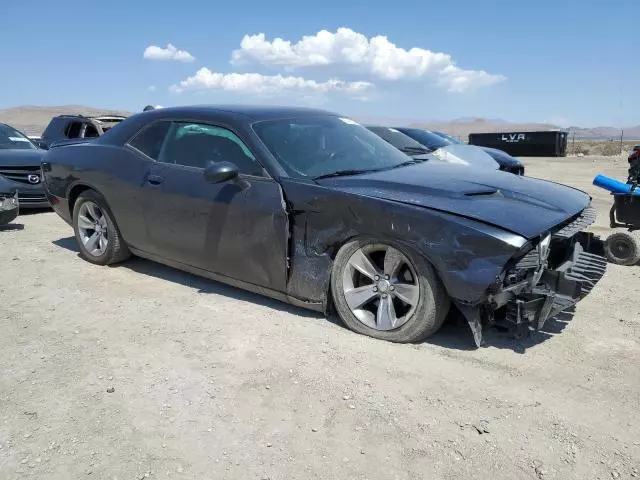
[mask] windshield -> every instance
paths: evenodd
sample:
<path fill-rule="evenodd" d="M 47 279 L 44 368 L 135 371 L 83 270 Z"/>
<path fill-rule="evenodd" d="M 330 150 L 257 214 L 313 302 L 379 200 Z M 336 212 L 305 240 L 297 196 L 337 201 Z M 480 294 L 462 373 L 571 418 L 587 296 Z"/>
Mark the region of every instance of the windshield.
<path fill-rule="evenodd" d="M 439 160 L 449 163 L 458 163 L 468 165 L 479 166 L 485 168 L 498 169 L 499 165 L 491 156 L 482 149 L 477 147 L 464 144 L 455 144 L 445 146 L 433 153 Z"/>
<path fill-rule="evenodd" d="M 16 129 L 5 124 L 0 124 L 0 149 L 37 149 L 37 148 L 28 137 Z"/>
<path fill-rule="evenodd" d="M 431 132 L 447 140 L 452 144 L 456 144 L 460 145 L 465 143 L 461 141 L 461 140 L 457 138 L 442 132 L 437 131 L 433 131 Z"/>
<path fill-rule="evenodd" d="M 423 154 L 431 151 L 415 140 L 395 128 L 385 127 L 368 127 L 366 128 L 373 132 L 381 138 L 405 153 L 414 156 Z"/>
<path fill-rule="evenodd" d="M 407 156 L 403 153 L 361 125 L 349 119 L 328 115 L 312 116 L 263 121 L 253 125 L 254 130 L 266 146 L 290 176 L 298 178 L 313 178 L 341 171 L 371 171 L 388 169 L 407 164 Z"/>
<path fill-rule="evenodd" d="M 434 150 L 453 144 L 453 143 L 435 134 L 428 131 L 417 128 L 399 128 L 398 130 L 407 135 L 429 149 Z"/>

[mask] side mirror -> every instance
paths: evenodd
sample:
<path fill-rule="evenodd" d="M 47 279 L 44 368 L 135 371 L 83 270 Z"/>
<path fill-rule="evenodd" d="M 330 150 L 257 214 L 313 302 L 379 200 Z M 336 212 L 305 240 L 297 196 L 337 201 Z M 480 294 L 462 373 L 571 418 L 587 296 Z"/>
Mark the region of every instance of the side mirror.
<path fill-rule="evenodd" d="M 46 142 L 42 140 L 37 140 L 33 142 L 39 147 L 39 148 L 44 150 L 48 150 L 48 146 Z"/>
<path fill-rule="evenodd" d="M 224 161 L 209 164 L 204 171 L 204 177 L 207 182 L 214 183 L 220 183 L 228 181 L 237 177 L 238 175 L 238 168 L 232 163 Z"/>

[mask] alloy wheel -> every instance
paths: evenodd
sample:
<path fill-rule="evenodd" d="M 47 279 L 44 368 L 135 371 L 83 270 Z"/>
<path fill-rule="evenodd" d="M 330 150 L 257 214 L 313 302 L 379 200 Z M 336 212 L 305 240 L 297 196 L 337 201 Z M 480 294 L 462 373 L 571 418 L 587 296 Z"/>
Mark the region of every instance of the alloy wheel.
<path fill-rule="evenodd" d="M 343 291 L 346 302 L 353 315 L 362 323 L 373 329 L 384 331 L 399 328 L 409 320 L 415 312 L 420 298 L 420 287 L 415 268 L 407 257 L 397 249 L 387 245 L 375 244 L 359 248 L 349 259 L 343 271 Z"/>
<path fill-rule="evenodd" d="M 91 255 L 95 257 L 100 257 L 106 252 L 109 240 L 108 227 L 106 216 L 100 207 L 95 203 L 91 201 L 86 201 L 80 206 L 77 219 L 79 236 L 86 251 Z"/>

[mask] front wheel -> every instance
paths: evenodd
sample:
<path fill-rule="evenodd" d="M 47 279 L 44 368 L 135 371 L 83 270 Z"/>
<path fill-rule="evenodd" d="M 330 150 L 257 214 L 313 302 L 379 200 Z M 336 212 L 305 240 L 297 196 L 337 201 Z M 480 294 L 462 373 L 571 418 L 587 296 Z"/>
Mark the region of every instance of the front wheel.
<path fill-rule="evenodd" d="M 431 265 L 423 257 L 392 243 L 361 239 L 352 241 L 344 245 L 336 256 L 332 270 L 331 285 L 333 299 L 338 315 L 348 328 L 356 332 L 380 339 L 400 343 L 418 342 L 434 334 L 442 326 L 450 307 L 450 299 Z"/>
<path fill-rule="evenodd" d="M 116 263 L 126 260 L 130 255 L 129 251 L 121 236 L 106 202 L 103 197 L 93 190 L 86 190 L 80 194 L 75 203 L 73 211 L 73 226 L 77 243 L 82 257 L 91 263 L 99 265 L 107 265 Z"/>

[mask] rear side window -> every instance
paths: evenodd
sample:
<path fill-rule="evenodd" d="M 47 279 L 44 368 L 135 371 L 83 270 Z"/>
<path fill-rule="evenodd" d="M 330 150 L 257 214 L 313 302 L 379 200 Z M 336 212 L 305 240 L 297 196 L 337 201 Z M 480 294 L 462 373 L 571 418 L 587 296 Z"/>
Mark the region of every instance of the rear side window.
<path fill-rule="evenodd" d="M 72 139 L 79 138 L 82 126 L 82 122 L 70 122 L 67 126 L 64 133 L 65 135 L 68 139 Z"/>
<path fill-rule="evenodd" d="M 152 159 L 157 160 L 159 156 L 163 143 L 169 128 L 172 122 L 166 121 L 159 121 L 147 126 L 143 127 L 135 137 L 128 142 L 130 146 L 136 149 Z"/>
<path fill-rule="evenodd" d="M 99 133 L 97 129 L 94 125 L 90 124 L 86 124 L 85 132 L 84 136 L 85 138 L 89 138 L 98 137 Z"/>

